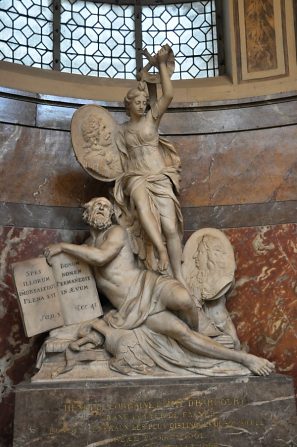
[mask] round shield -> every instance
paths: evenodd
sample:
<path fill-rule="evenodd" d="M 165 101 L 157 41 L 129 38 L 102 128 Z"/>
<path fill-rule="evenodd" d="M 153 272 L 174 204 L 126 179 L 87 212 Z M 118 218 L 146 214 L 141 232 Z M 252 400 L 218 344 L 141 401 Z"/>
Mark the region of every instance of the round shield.
<path fill-rule="evenodd" d="M 102 181 L 111 181 L 116 179 L 123 172 L 121 163 L 120 154 L 117 148 L 115 141 L 118 127 L 110 113 L 100 106 L 94 105 L 86 105 L 79 108 L 73 115 L 71 125 L 71 135 L 73 148 L 77 159 L 80 164 L 91 176 Z"/>

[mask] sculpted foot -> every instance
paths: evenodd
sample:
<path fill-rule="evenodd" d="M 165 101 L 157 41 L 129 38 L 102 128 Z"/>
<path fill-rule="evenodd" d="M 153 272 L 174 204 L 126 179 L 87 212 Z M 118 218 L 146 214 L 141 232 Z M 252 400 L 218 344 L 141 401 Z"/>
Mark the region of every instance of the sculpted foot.
<path fill-rule="evenodd" d="M 266 376 L 272 373 L 275 369 L 275 364 L 267 360 L 250 354 L 246 354 L 243 363 L 246 367 L 250 369 L 254 374 L 262 376 Z"/>

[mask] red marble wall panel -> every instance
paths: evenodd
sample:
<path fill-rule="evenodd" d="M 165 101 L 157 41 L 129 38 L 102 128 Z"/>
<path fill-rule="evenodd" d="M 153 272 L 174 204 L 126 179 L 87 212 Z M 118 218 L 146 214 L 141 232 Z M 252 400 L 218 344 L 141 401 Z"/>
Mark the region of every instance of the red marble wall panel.
<path fill-rule="evenodd" d="M 283 373 L 297 376 L 297 224 L 281 225 L 249 228 L 229 229 L 225 231 L 235 250 L 237 266 L 236 279 L 236 284 L 228 299 L 228 306 L 237 329 L 240 340 L 249 347 L 251 353 L 257 354 L 276 362 L 277 371 Z"/>
<path fill-rule="evenodd" d="M 0 446 L 11 446 L 13 413 L 13 399 L 12 386 L 24 380 L 28 380 L 32 374 L 38 349 L 44 337 L 40 335 L 29 339 L 25 337 L 11 272 L 11 263 L 39 256 L 48 244 L 63 240 L 81 242 L 85 232 L 71 232 L 64 230 L 41 230 L 24 228 L 0 227 L 0 381 L 1 385 L 0 406 Z"/>

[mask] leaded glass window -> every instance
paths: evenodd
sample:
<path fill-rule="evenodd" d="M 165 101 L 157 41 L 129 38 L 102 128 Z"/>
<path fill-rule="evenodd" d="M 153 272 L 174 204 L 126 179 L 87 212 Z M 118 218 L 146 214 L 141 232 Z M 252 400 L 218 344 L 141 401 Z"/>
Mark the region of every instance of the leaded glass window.
<path fill-rule="evenodd" d="M 0 59 L 8 61 L 43 68 L 50 68 L 72 73 L 103 77 L 134 79 L 137 72 L 146 62 L 140 52 L 145 46 L 151 54 L 167 43 L 172 47 L 176 58 L 176 68 L 172 79 L 188 79 L 200 77 L 213 77 L 219 74 L 219 62 L 216 6 L 220 0 L 209 0 L 177 3 L 178 0 L 127 0 L 119 1 L 107 0 L 105 3 L 93 0 L 0 0 Z"/>
<path fill-rule="evenodd" d="M 0 0 L 0 58 L 7 61 L 19 63 L 30 66 L 45 68 L 53 68 L 53 7 L 52 0 Z"/>
<path fill-rule="evenodd" d="M 132 5 L 125 5 L 121 6 L 113 4 L 101 3 L 93 3 L 89 1 L 84 1 L 62 0 L 61 5 L 61 70 L 88 75 L 127 78 L 135 78 L 136 70 L 134 26 L 134 9 Z"/>

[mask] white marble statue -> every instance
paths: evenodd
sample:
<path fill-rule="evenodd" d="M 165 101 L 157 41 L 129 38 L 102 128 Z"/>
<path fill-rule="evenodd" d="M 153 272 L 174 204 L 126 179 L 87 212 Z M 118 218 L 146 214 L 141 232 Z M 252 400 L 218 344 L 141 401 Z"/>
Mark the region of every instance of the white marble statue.
<path fill-rule="evenodd" d="M 205 325 L 206 315 L 202 318 L 204 329 L 200 330 L 199 321 L 203 314 L 203 310 L 180 282 L 170 277 L 138 267 L 135 257 L 132 251 L 127 230 L 120 225 L 112 223 L 113 205 L 105 198 L 95 198 L 85 205 L 84 217 L 90 226 L 90 236 L 82 246 L 64 242 L 47 247 L 47 257 L 49 264 L 54 256 L 63 252 L 82 260 L 93 266 L 94 274 L 98 288 L 108 299 L 114 308 L 105 315 L 84 325 L 105 337 L 104 347 L 112 356 L 110 363 L 112 369 L 125 374 L 137 373 L 150 374 L 156 366 L 169 372 L 183 374 L 187 373 L 213 375 L 245 375 L 251 372 L 260 375 L 268 375 L 273 371 L 274 365 L 266 360 L 233 348 L 238 339 L 233 340 L 213 325 Z M 70 342 L 70 349 L 78 352 L 85 343 L 91 343 L 90 333 Z M 225 342 L 229 347 L 224 346 Z"/>
<path fill-rule="evenodd" d="M 90 227 L 90 236 L 83 245 L 61 243 L 48 247 L 45 253 L 48 263 L 63 252 L 92 266 L 98 290 L 107 298 L 112 307 L 101 317 L 75 325 L 65 332 L 64 328 L 53 331 L 40 352 L 39 361 L 40 367 L 49 354 L 57 351 L 64 356 L 64 364 L 50 373 L 57 376 L 71 372 L 82 361 L 103 360 L 108 363 L 107 377 L 111 370 L 121 374 L 161 375 L 165 374 L 226 376 L 255 374 L 268 376 L 275 368 L 271 362 L 242 351 L 236 331 L 225 305 L 225 295 L 234 282 L 235 260 L 231 244 L 221 231 L 208 228 L 199 230 L 192 235 L 182 251 L 182 217 L 178 196 L 180 176 L 180 160 L 174 147 L 158 133 L 160 121 L 172 100 L 173 92 L 170 76 L 173 70 L 174 55 L 166 44 L 155 56 L 148 55 L 149 65 L 158 68 L 158 75 L 151 75 L 143 70 L 137 87 L 128 91 L 125 101 L 129 121 L 119 126 L 104 108 L 94 105 L 83 106 L 74 114 L 71 127 L 72 140 L 77 159 L 89 174 L 102 181 L 114 181 L 112 203 L 106 198 L 94 198 L 85 205 L 84 217 Z M 161 97 L 150 104 L 146 82 L 160 81 L 162 92 Z M 95 377 L 102 378 L 102 372 L 95 370 Z"/>

